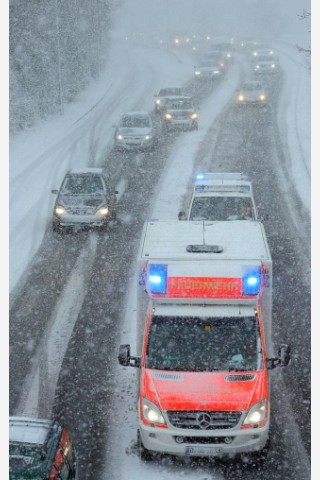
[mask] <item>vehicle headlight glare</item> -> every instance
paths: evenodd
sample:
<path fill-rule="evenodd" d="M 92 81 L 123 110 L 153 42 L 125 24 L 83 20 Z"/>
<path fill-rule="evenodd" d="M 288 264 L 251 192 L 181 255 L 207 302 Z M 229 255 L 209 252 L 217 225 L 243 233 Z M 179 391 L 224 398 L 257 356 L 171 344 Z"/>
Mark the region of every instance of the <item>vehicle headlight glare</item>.
<path fill-rule="evenodd" d="M 151 135 L 145 135 L 145 140 L 149 140 L 153 137 Z"/>
<path fill-rule="evenodd" d="M 243 95 L 239 95 L 238 98 L 239 101 L 243 101 L 244 100 L 244 96 Z"/>
<path fill-rule="evenodd" d="M 172 117 L 172 115 L 168 113 L 165 114 L 165 119 L 170 120 Z"/>
<path fill-rule="evenodd" d="M 116 138 L 118 139 L 116 140 L 123 140 L 123 135 L 119 134 L 118 134 Z"/>
<path fill-rule="evenodd" d="M 143 398 L 142 401 L 142 412 L 144 417 L 148 422 L 153 423 L 164 424 L 166 423 L 164 418 L 159 408 L 147 399 Z"/>
<path fill-rule="evenodd" d="M 158 98 L 156 101 L 157 106 L 158 104 L 159 106 L 161 102 Z"/>
<path fill-rule="evenodd" d="M 109 212 L 109 210 L 107 206 L 103 207 L 101 207 L 98 211 L 98 213 L 104 216 L 108 214 Z"/>
<path fill-rule="evenodd" d="M 192 121 L 193 120 L 196 120 L 198 118 L 198 114 L 197 113 L 193 113 L 191 116 Z"/>
<path fill-rule="evenodd" d="M 267 404 L 265 399 L 255 404 L 249 411 L 244 420 L 243 424 L 246 425 L 255 425 L 265 420 L 266 419 L 267 411 Z"/>
<path fill-rule="evenodd" d="M 264 101 L 265 99 L 265 95 L 261 94 L 263 95 L 259 95 L 261 96 L 259 97 L 261 101 Z"/>
<path fill-rule="evenodd" d="M 63 207 L 58 205 L 58 206 L 55 207 L 55 213 L 59 216 L 63 215 L 67 213 L 66 209 Z"/>
<path fill-rule="evenodd" d="M 195 73 L 195 75 L 200 75 L 201 73 L 201 72 L 197 70 L 193 73 Z"/>
<path fill-rule="evenodd" d="M 275 68 L 275 64 L 273 64 L 272 63 L 271 68 Z"/>

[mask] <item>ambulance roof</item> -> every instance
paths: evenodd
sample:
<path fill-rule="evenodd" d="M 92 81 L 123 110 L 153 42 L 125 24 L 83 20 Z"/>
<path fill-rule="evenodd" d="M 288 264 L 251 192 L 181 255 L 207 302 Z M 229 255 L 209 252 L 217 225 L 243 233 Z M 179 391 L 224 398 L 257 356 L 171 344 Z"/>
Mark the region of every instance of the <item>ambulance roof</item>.
<path fill-rule="evenodd" d="M 263 225 L 259 222 L 227 221 L 212 222 L 208 221 L 189 221 L 183 222 L 178 221 L 150 221 L 145 223 L 139 255 L 140 260 L 186 260 L 190 261 L 213 260 L 245 260 L 272 261 Z"/>

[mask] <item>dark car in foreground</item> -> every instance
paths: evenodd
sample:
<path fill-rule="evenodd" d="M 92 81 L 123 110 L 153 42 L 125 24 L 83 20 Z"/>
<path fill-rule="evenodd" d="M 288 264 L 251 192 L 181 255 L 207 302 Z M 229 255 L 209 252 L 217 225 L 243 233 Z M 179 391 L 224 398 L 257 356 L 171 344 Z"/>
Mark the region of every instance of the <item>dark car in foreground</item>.
<path fill-rule="evenodd" d="M 10 416 L 9 419 L 9 480 L 78 480 L 76 451 L 66 428 L 54 420 L 37 419 L 29 417 Z"/>
<path fill-rule="evenodd" d="M 52 226 L 54 232 L 62 233 L 68 230 L 75 230 L 86 227 L 93 227 L 103 229 L 107 227 L 110 222 L 116 220 L 116 212 L 117 192 L 110 186 L 110 182 L 103 172 L 103 168 L 84 168 L 82 169 L 71 169 L 65 176 L 59 190 L 51 190 L 57 196 L 53 210 L 53 215 Z"/>

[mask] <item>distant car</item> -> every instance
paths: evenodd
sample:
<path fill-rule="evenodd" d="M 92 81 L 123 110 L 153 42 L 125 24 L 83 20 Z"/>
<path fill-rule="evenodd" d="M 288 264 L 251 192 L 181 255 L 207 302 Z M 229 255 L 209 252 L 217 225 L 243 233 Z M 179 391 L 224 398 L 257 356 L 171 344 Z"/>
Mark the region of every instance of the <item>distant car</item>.
<path fill-rule="evenodd" d="M 169 87 L 165 88 L 161 88 L 158 93 L 154 95 L 155 99 L 154 100 L 154 108 L 155 112 L 161 112 L 162 109 L 165 101 L 168 97 L 179 96 L 183 96 L 184 94 L 181 87 Z"/>
<path fill-rule="evenodd" d="M 217 56 L 219 51 L 222 56 L 223 60 L 227 62 L 231 62 L 233 58 L 234 52 L 234 48 L 233 44 L 227 42 L 221 43 L 214 43 L 214 45 L 212 45 L 211 50 L 213 52 L 217 52 Z"/>
<path fill-rule="evenodd" d="M 194 106 L 192 98 L 188 96 L 182 96 L 178 97 L 170 97 L 166 100 L 163 111 L 162 116 L 162 124 L 164 130 L 180 129 L 197 130 L 198 128 L 198 115 Z"/>
<path fill-rule="evenodd" d="M 265 54 L 261 55 L 258 55 L 253 61 L 253 72 L 256 74 L 266 74 L 264 73 L 271 74 L 276 73 L 278 69 L 278 62 L 277 58 L 273 55 L 269 54 Z"/>
<path fill-rule="evenodd" d="M 40 480 L 44 479 L 57 480 L 61 479 L 72 480 L 78 479 L 76 451 L 65 427 L 61 426 L 57 421 L 37 419 L 26 417 L 17 417 L 11 416 L 9 419 L 9 476 L 10 480 Z"/>
<path fill-rule="evenodd" d="M 123 115 L 118 126 L 115 126 L 114 143 L 115 150 L 125 150 L 129 151 L 136 150 L 150 150 L 154 149 L 159 139 L 159 132 L 156 124 L 148 112 L 140 111 L 132 111 Z"/>
<path fill-rule="evenodd" d="M 274 49 L 267 44 L 256 44 L 254 49 L 253 50 L 252 55 L 253 57 L 257 57 L 267 55 L 274 55 Z"/>
<path fill-rule="evenodd" d="M 86 168 L 82 169 L 71 169 L 65 176 L 59 190 L 52 190 L 57 196 L 53 210 L 53 214 L 52 227 L 54 232 L 63 233 L 68 230 L 73 230 L 86 227 L 103 229 L 106 228 L 110 221 L 116 220 L 116 204 L 117 200 L 116 196 L 117 192 L 110 186 L 110 182 L 103 172 L 103 168 Z"/>
<path fill-rule="evenodd" d="M 252 185 L 248 175 L 243 173 L 204 173 L 197 176 L 188 212 L 180 211 L 178 216 L 179 220 L 204 221 L 219 221 L 246 220 L 257 221 L 257 211 L 254 200 L 252 189 Z"/>
<path fill-rule="evenodd" d="M 223 66 L 221 66 L 221 62 L 216 61 L 212 60 L 201 60 L 194 68 L 194 76 L 195 80 L 200 81 L 211 81 L 220 78 L 224 76 L 225 71 Z"/>
<path fill-rule="evenodd" d="M 251 80 L 243 83 L 241 88 L 236 91 L 236 105 L 259 105 L 263 106 L 266 105 L 267 99 L 267 95 L 266 91 L 260 82 L 255 80 Z"/>

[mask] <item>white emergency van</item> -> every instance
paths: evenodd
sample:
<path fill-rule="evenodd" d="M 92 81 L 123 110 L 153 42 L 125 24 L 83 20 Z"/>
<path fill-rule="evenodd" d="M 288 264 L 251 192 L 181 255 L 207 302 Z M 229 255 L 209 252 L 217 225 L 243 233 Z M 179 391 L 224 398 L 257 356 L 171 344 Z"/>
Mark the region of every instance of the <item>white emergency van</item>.
<path fill-rule="evenodd" d="M 200 173 L 196 175 L 191 201 L 187 213 L 184 211 L 180 211 L 178 216 L 179 220 L 207 220 L 214 221 L 247 220 L 256 221 L 258 218 L 257 208 L 254 200 L 252 183 L 249 174 L 245 173 Z"/>
<path fill-rule="evenodd" d="M 270 421 L 270 391 L 268 369 L 289 364 L 290 352 L 288 345 L 282 344 L 277 357 L 272 356 L 271 334 L 272 312 L 272 261 L 263 225 L 258 222 L 181 222 L 177 221 L 149 221 L 144 227 L 138 261 L 139 267 L 138 335 L 137 356 L 131 356 L 130 345 L 121 345 L 118 358 L 121 365 L 139 367 L 138 406 L 139 427 L 138 439 L 141 456 L 145 459 L 152 457 L 155 452 L 184 456 L 231 456 L 262 451 L 267 444 Z"/>

